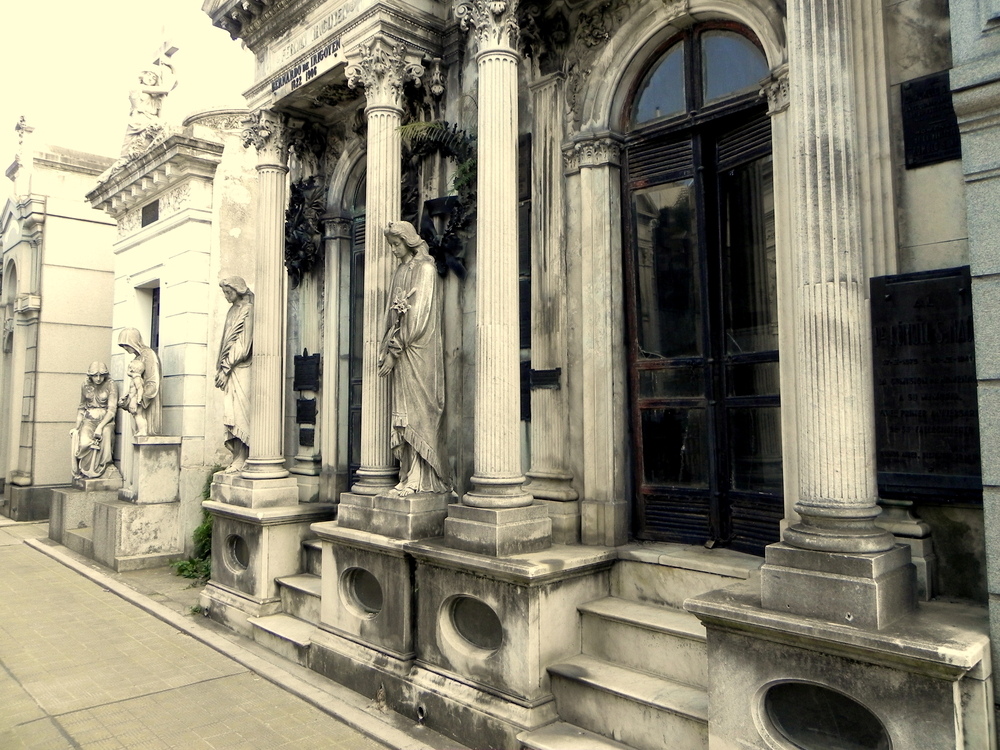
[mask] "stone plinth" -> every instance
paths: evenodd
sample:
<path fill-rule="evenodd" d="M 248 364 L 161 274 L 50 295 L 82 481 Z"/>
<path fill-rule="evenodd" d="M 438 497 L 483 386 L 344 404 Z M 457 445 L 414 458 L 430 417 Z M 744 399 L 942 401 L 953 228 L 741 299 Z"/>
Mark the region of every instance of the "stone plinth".
<path fill-rule="evenodd" d="M 340 528 L 364 530 L 375 534 L 397 539 L 412 540 L 443 536 L 448 503 L 452 496 L 448 493 L 416 493 L 402 497 L 384 494 L 373 496 L 357 495 L 353 493 L 342 493 L 338 514 Z"/>
<path fill-rule="evenodd" d="M 332 632 L 381 652 L 397 661 L 413 660 L 415 646 L 414 627 L 414 577 L 411 563 L 405 553 L 402 540 L 363 531 L 341 527 L 339 522 L 315 523 L 311 529 L 323 542 L 321 610 L 321 625 Z"/>
<path fill-rule="evenodd" d="M 418 667 L 409 677 L 426 709 L 426 725 L 453 738 L 474 737 L 484 747 L 517 747 L 517 733 L 549 723 L 555 716 L 546 667 L 579 652 L 579 604 L 607 595 L 615 549 L 555 545 L 544 551 L 501 558 L 471 554 L 453 549 L 440 540 L 406 543 L 405 550 L 416 559 L 416 628 Z"/>
<path fill-rule="evenodd" d="M 979 607 L 938 603 L 922 604 L 914 614 L 879 632 L 763 609 L 755 582 L 751 581 L 689 599 L 684 606 L 700 618 L 707 628 L 709 670 L 712 676 L 709 688 L 709 746 L 758 750 L 790 746 L 775 726 L 765 706 L 768 690 L 780 683 L 785 690 L 796 690 L 795 683 L 804 683 L 803 689 L 827 688 L 860 704 L 879 719 L 893 748 L 996 748 L 986 611 Z"/>
<path fill-rule="evenodd" d="M 118 496 L 121 501 L 139 504 L 155 504 L 179 502 L 179 489 L 181 438 L 172 436 L 146 436 L 132 438 L 132 458 L 128 485 L 119 490 Z"/>
<path fill-rule="evenodd" d="M 244 508 L 268 508 L 297 505 L 299 500 L 298 482 L 293 476 L 275 479 L 248 479 L 238 474 L 218 472 L 213 476 L 210 498 L 214 501 Z"/>
<path fill-rule="evenodd" d="M 448 507 L 448 516 L 444 524 L 445 539 L 452 548 L 478 554 L 500 557 L 538 551 L 551 545 L 552 525 L 547 508 L 543 503 L 513 508 L 479 508 L 461 504 L 453 504 Z"/>
<path fill-rule="evenodd" d="M 323 503 L 297 504 L 274 507 L 245 507 L 209 500 L 202 505 L 213 517 L 212 560 L 212 578 L 201 597 L 202 605 L 214 619 L 244 634 L 251 633 L 247 618 L 272 614 L 280 609 L 279 593 L 275 578 L 299 573 L 301 543 L 308 538 L 310 523 L 327 520 L 334 514 L 335 505 Z M 291 480 L 292 495 L 297 496 L 295 481 Z M 255 485 L 268 480 L 255 480 Z"/>
<path fill-rule="evenodd" d="M 806 550 L 779 543 L 766 547 L 765 565 L 761 569 L 761 601 L 764 607 L 785 614 L 795 614 L 860 628 L 881 629 L 911 612 L 915 606 L 915 570 L 909 559 L 909 548 L 900 544 L 885 553 L 836 553 Z"/>
<path fill-rule="evenodd" d="M 119 572 L 163 566 L 169 562 L 183 558 L 183 546 L 179 531 L 179 502 L 164 502 L 153 504 L 139 504 L 116 500 L 96 502 L 93 509 L 93 558 L 98 562 Z"/>

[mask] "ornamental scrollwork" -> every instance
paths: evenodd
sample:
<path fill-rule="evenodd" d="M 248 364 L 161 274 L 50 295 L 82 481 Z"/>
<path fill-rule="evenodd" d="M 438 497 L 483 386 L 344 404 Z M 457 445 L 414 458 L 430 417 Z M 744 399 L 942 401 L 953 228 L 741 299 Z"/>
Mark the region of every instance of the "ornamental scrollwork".
<path fill-rule="evenodd" d="M 288 134 L 282 115 L 271 110 L 261 109 L 252 114 L 245 122 L 249 125 L 242 133 L 243 144 L 246 149 L 253 145 L 261 159 L 272 159 L 283 164 L 287 154 L 288 142 Z"/>
<path fill-rule="evenodd" d="M 481 51 L 489 49 L 517 49 L 519 41 L 519 27 L 517 19 L 518 0 L 464 0 L 455 5 L 455 17 L 460 23 L 463 30 L 468 31 L 471 27 L 476 33 Z"/>
<path fill-rule="evenodd" d="M 292 288 L 296 288 L 303 277 L 313 269 L 321 255 L 322 243 L 322 217 L 325 211 L 326 180 L 322 177 L 313 176 L 290 185 L 289 205 L 286 211 L 284 264 L 289 275 Z"/>
<path fill-rule="evenodd" d="M 760 96 L 766 97 L 768 105 L 768 115 L 772 116 L 788 109 L 790 101 L 789 79 L 787 66 L 783 66 L 773 72 L 770 78 L 763 83 L 760 92 Z"/>
<path fill-rule="evenodd" d="M 360 86 L 364 89 L 369 105 L 401 107 L 405 82 L 411 81 L 417 86 L 421 85 L 424 69 L 419 63 L 408 62 L 406 58 L 407 48 L 402 42 L 391 42 L 380 36 L 359 44 L 356 61 L 347 67 L 346 74 L 349 87 L 354 88 Z"/>

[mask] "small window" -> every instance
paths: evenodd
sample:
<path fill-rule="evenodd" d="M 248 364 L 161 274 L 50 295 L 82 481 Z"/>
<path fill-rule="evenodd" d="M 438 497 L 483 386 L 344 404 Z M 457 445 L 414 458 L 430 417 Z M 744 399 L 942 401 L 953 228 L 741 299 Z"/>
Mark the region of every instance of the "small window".
<path fill-rule="evenodd" d="M 704 101 L 708 103 L 727 96 L 756 90 L 759 86 L 760 81 L 768 75 L 768 66 L 762 53 L 750 40 L 738 33 L 721 30 L 703 32 L 702 39 Z"/>
<path fill-rule="evenodd" d="M 142 207 L 141 212 L 141 226 L 144 227 L 158 220 L 159 216 L 159 203 L 158 199 Z"/>
<path fill-rule="evenodd" d="M 686 110 L 684 63 L 684 43 L 680 42 L 672 48 L 658 65 L 654 67 L 642 84 L 633 116 L 634 123 L 638 124 L 682 113 Z"/>

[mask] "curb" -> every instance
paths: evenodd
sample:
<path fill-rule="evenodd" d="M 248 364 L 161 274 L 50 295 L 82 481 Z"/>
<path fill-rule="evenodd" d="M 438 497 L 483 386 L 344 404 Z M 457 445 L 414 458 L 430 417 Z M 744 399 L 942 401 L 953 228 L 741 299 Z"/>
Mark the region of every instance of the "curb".
<path fill-rule="evenodd" d="M 269 661 L 242 644 L 210 629 L 197 620 L 180 614 L 106 574 L 91 564 L 84 563 L 64 547 L 48 539 L 26 539 L 25 544 L 85 577 L 160 620 L 237 662 L 254 673 L 367 736 L 396 750 L 438 750 L 463 747 L 430 730 L 398 717 L 396 725 L 365 710 L 363 697 L 302 667 L 292 667 L 307 673 L 301 676 L 292 673 L 290 669 Z M 232 638 L 241 638 L 233 633 Z"/>

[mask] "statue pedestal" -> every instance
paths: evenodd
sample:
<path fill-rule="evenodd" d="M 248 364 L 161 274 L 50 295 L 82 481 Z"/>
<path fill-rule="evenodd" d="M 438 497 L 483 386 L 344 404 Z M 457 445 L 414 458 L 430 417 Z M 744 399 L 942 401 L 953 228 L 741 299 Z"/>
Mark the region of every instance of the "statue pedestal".
<path fill-rule="evenodd" d="M 547 507 L 538 503 L 522 507 L 508 508 L 481 508 L 455 503 L 448 506 L 448 517 L 445 522 L 445 540 L 448 546 L 458 550 L 496 557 L 502 557 L 539 551 L 551 546 L 552 526 Z"/>
<path fill-rule="evenodd" d="M 122 475 L 113 464 L 108 466 L 103 477 L 96 479 L 74 478 L 71 487 L 53 489 L 50 512 L 49 527 L 49 538 L 87 557 L 93 558 L 93 529 L 95 505 L 99 502 L 111 502 L 115 500 L 122 485 Z"/>
<path fill-rule="evenodd" d="M 370 496 L 351 493 L 342 493 L 338 513 L 339 527 L 345 529 L 355 529 L 397 539 L 410 540 L 443 536 L 444 524 L 451 493 L 416 493 L 401 497 L 389 494 Z"/>
<path fill-rule="evenodd" d="M 174 436 L 145 436 L 133 438 L 125 473 L 126 486 L 118 490 L 117 499 L 103 500 L 95 504 L 93 519 L 93 559 L 119 572 L 160 566 L 183 557 L 184 541 L 181 537 L 179 511 L 179 489 L 181 438 Z"/>

